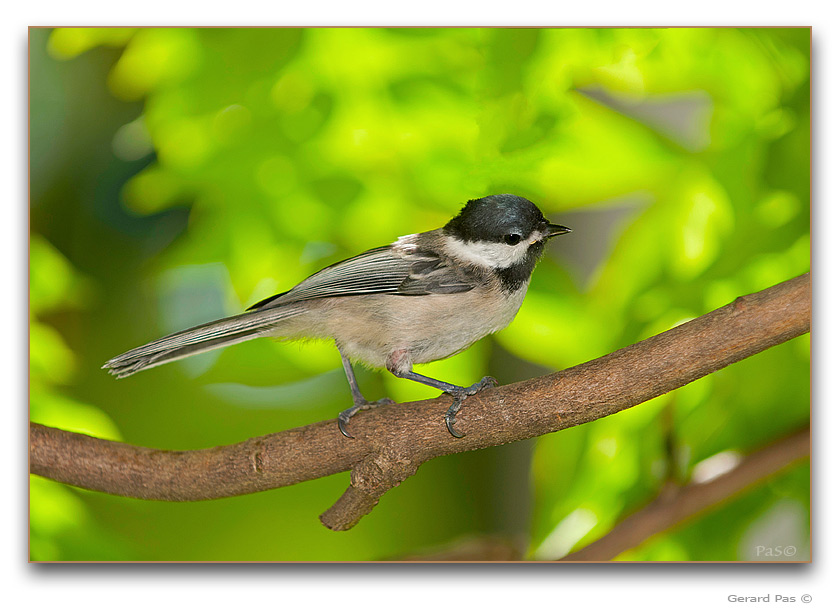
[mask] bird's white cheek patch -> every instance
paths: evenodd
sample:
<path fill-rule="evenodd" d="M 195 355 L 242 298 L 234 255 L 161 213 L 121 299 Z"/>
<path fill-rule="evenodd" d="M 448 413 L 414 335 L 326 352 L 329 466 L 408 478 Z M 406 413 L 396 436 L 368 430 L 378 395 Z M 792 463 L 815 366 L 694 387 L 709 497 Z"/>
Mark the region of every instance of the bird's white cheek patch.
<path fill-rule="evenodd" d="M 483 242 L 465 242 L 448 235 L 446 239 L 447 247 L 452 255 L 462 260 L 485 267 L 500 268 L 506 268 L 522 261 L 525 257 L 528 249 L 531 245 L 542 238 L 542 233 L 535 231 L 519 243 L 512 246 L 505 243 Z"/>

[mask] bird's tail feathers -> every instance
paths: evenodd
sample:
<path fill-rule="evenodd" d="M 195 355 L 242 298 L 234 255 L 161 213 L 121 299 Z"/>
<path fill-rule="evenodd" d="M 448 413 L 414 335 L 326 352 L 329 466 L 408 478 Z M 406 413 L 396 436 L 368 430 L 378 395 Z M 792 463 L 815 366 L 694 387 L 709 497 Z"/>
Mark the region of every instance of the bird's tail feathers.
<path fill-rule="evenodd" d="M 238 343 L 262 336 L 276 335 L 278 323 L 300 313 L 300 309 L 296 307 L 284 307 L 275 309 L 253 311 L 203 324 L 189 329 L 172 334 L 124 353 L 109 360 L 102 367 L 118 378 L 126 377 L 140 371 L 200 353 Z"/>

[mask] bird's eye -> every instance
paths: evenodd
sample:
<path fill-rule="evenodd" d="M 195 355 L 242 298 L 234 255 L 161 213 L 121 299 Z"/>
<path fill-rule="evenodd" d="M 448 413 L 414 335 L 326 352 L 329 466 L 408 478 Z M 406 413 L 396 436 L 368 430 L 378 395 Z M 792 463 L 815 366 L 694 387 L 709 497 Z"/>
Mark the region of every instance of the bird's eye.
<path fill-rule="evenodd" d="M 504 236 L 504 241 L 509 245 L 516 245 L 522 240 L 522 236 L 518 234 L 509 234 Z"/>

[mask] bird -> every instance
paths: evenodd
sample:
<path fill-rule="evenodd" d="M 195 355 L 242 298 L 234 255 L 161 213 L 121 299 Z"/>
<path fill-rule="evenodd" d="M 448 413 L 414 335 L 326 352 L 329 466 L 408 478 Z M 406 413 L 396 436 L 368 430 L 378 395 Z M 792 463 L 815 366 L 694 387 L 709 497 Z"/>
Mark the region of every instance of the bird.
<path fill-rule="evenodd" d="M 498 383 L 489 375 L 466 388 L 413 372 L 413 365 L 444 359 L 461 352 L 480 339 L 509 325 L 521 307 L 533 272 L 549 238 L 572 232 L 568 227 L 550 223 L 534 202 L 513 194 L 497 194 L 470 200 L 441 228 L 399 237 L 394 243 L 369 250 L 319 270 L 289 290 L 261 300 L 240 314 L 206 323 L 158 339 L 108 360 L 102 367 L 119 379 L 185 357 L 260 337 L 291 339 L 330 339 L 336 344 L 354 403 L 338 415 L 338 431 L 350 440 L 354 438 L 348 429 L 351 417 L 361 410 L 392 402 L 388 397 L 371 403 L 364 397 L 354 374 L 353 363 L 390 371 L 395 376 L 428 385 L 454 398 L 443 419 L 447 429 L 456 439 L 465 436 L 455 428 L 455 417 L 466 398 Z"/>

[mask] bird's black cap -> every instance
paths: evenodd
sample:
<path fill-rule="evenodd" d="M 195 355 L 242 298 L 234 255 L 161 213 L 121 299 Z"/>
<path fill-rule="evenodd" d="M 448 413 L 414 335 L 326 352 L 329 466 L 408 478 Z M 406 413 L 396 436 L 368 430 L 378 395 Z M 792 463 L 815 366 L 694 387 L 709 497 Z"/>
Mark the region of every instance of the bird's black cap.
<path fill-rule="evenodd" d="M 444 233 L 460 238 L 465 241 L 488 241 L 501 242 L 506 235 L 516 234 L 522 236 L 530 235 L 533 231 L 546 226 L 548 222 L 534 203 L 522 197 L 510 194 L 489 195 L 479 199 L 470 200 L 455 217 L 444 226 Z"/>

